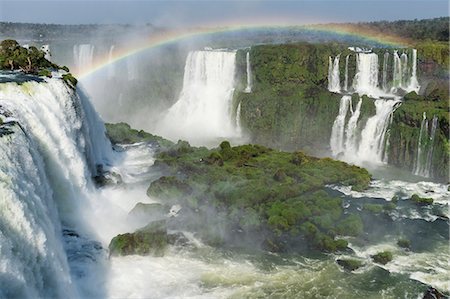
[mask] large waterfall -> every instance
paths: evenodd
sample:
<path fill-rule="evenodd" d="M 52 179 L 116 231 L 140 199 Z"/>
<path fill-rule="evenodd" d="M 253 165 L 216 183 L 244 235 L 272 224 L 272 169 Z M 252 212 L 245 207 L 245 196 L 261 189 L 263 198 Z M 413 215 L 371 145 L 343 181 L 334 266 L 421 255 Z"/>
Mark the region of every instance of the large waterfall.
<path fill-rule="evenodd" d="M 328 89 L 332 92 L 343 92 L 340 104 L 339 112 L 334 122 L 330 139 L 330 147 L 332 155 L 349 162 L 360 163 L 364 162 L 379 163 L 387 162 L 386 147 L 388 131 L 393 112 L 400 102 L 400 96 L 396 93 L 401 89 L 407 91 L 418 91 L 420 87 L 417 78 L 417 52 L 414 48 L 412 52 L 411 67 L 408 61 L 408 56 L 406 51 L 399 56 L 398 52 L 394 51 L 391 60 L 389 51 L 383 54 L 383 62 L 380 67 L 378 54 L 365 50 L 349 48 L 355 52 L 356 62 L 356 72 L 350 85 L 348 75 L 348 56 L 346 56 L 344 86 L 341 90 L 339 83 L 339 55 L 334 60 L 329 56 Z M 350 95 L 354 92 L 363 95 L 367 95 L 376 99 L 374 103 L 376 111 L 365 123 L 360 123 L 360 111 L 362 103 L 361 98 L 354 108 Z M 392 81 L 389 80 L 389 63 L 392 63 Z"/>
<path fill-rule="evenodd" d="M 252 77 L 250 61 L 250 54 L 248 51 L 246 54 L 246 71 L 247 81 L 247 85 L 244 91 L 244 92 L 249 93 L 252 91 Z"/>
<path fill-rule="evenodd" d="M 94 187 L 91 181 L 91 176 L 96 174 L 98 166 L 108 164 L 110 160 L 110 145 L 104 133 L 104 127 L 87 99 L 79 95 L 59 78 L 47 79 L 43 82 L 28 81 L 20 85 L 14 82 L 0 83 L 0 112 L 5 123 L 0 128 L 0 252 L 0 298 L 70 298 L 84 296 L 75 282 L 68 259 L 73 263 L 77 256 L 67 256 L 68 245 L 63 242 L 62 228 L 88 232 L 80 218 L 83 213 L 81 207 Z"/>
<path fill-rule="evenodd" d="M 184 74 L 183 87 L 179 99 L 169 110 L 158 129 L 159 133 L 165 136 L 175 140 L 179 138 L 186 139 L 191 142 L 196 143 L 207 140 L 216 142 L 219 139 L 224 138 L 231 139 L 240 137 L 240 131 L 236 126 L 235 118 L 232 107 L 232 103 L 235 86 L 235 60 L 236 52 L 226 51 L 194 51 L 189 53 L 186 62 Z"/>
<path fill-rule="evenodd" d="M 411 49 L 411 59 L 409 59 L 407 51 L 399 55 L 398 51 L 394 51 L 392 55 L 393 59 L 389 59 L 391 53 L 385 52 L 382 57 L 384 62 L 380 66 L 378 54 L 359 49 L 351 48 L 355 52 L 356 66 L 356 72 L 351 83 L 348 77 L 348 63 L 349 55 L 346 56 L 345 70 L 344 75 L 344 83 L 341 88 L 341 82 L 339 68 L 339 55 L 334 58 L 329 57 L 328 81 L 328 90 L 332 92 L 349 91 L 376 97 L 385 96 L 389 96 L 396 93 L 401 89 L 407 92 L 414 91 L 418 92 L 420 88 L 417 78 L 417 49 Z M 392 80 L 387 79 L 390 77 L 388 72 L 390 63 L 392 63 Z M 378 79 L 381 72 L 381 80 Z"/>
<path fill-rule="evenodd" d="M 334 122 L 332 129 L 332 134 L 330 140 L 330 146 L 333 156 L 338 157 L 346 161 L 357 163 L 367 162 L 374 163 L 381 163 L 386 161 L 385 153 L 386 135 L 392 117 L 392 113 L 400 102 L 397 100 L 386 100 L 380 99 L 375 101 L 376 114 L 369 118 L 365 124 L 360 124 L 359 122 L 362 100 L 361 98 L 354 109 L 351 97 L 345 94 L 341 99 L 339 113 Z"/>
<path fill-rule="evenodd" d="M 339 68 L 339 64 L 340 56 L 338 55 L 333 60 L 331 56 L 329 58 L 329 62 L 328 83 L 328 87 L 329 91 L 334 92 L 338 92 L 341 90 L 340 83 Z"/>
<path fill-rule="evenodd" d="M 88 68 L 92 65 L 93 59 L 94 50 L 94 46 L 90 44 L 79 44 L 81 45 L 76 45 L 73 47 L 74 63 L 78 71 L 84 68 Z"/>
<path fill-rule="evenodd" d="M 436 131 L 438 124 L 438 119 L 435 115 L 431 121 L 431 131 L 429 128 L 429 120 L 428 120 L 425 112 L 424 111 L 418 141 L 417 152 L 417 156 L 414 165 L 413 170 L 413 174 L 425 177 L 430 177 L 432 168 L 432 163 Z"/>

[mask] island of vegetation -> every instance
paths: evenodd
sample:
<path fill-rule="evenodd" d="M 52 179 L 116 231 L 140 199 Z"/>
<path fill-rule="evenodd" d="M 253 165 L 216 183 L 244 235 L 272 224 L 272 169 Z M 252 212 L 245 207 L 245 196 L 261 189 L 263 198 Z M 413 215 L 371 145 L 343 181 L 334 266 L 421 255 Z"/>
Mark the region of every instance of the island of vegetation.
<path fill-rule="evenodd" d="M 354 190 L 362 190 L 368 187 L 371 177 L 365 169 L 327 158 L 320 159 L 309 156 L 301 152 L 284 152 L 257 145 L 244 145 L 232 147 L 229 142 L 223 141 L 218 148 L 212 149 L 192 147 L 186 141 L 180 141 L 176 144 L 165 141 L 160 137 L 130 129 L 125 123 L 115 125 L 107 124 L 108 136 L 114 141 L 130 140 L 134 142 L 144 141 L 160 143 L 160 150 L 156 157 L 154 169 L 160 172 L 162 176 L 150 184 L 147 193 L 150 197 L 158 199 L 167 210 L 172 206 L 179 206 L 181 211 L 178 216 L 167 220 L 168 228 L 181 228 L 197 233 L 207 244 L 221 246 L 252 246 L 258 245 L 261 249 L 278 252 L 303 249 L 330 252 L 347 249 L 347 242 L 341 236 L 357 236 L 363 232 L 363 223 L 359 215 L 343 214 L 342 199 L 328 194 L 326 186 L 330 184 L 340 184 L 352 186 Z M 146 244 L 143 249 L 135 240 L 152 240 L 153 230 L 143 229 L 131 234 L 116 237 L 110 245 L 110 250 L 116 254 L 151 252 Z M 157 244 L 161 245 L 161 230 L 158 229 Z M 128 239 L 134 246 L 125 243 Z M 129 128 L 129 135 L 124 131 Z M 130 251 L 130 246 L 136 249 Z"/>
<path fill-rule="evenodd" d="M 12 71 L 19 70 L 26 74 L 29 74 L 48 77 L 52 77 L 52 71 L 63 70 L 65 73 L 61 75 L 64 80 L 74 86 L 77 84 L 77 79 L 70 74 L 69 69 L 65 66 L 61 67 L 45 58 L 45 52 L 35 47 L 36 46 L 22 47 L 17 41 L 10 39 L 1 41 L 0 46 L 0 70 L 7 70 Z"/>

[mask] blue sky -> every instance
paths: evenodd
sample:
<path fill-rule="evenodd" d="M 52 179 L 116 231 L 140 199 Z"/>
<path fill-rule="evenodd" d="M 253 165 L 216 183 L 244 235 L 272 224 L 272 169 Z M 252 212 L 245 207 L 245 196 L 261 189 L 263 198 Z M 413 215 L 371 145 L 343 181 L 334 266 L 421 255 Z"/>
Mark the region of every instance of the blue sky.
<path fill-rule="evenodd" d="M 73 1 L 68 0 L 50 1 L 8 1 L 0 0 L 0 21 L 48 23 L 70 24 L 115 23 L 130 23 L 135 24 L 150 23 L 161 26 L 198 26 L 218 23 L 262 21 L 274 19 L 299 24 L 333 22 L 344 22 L 430 18 L 449 15 L 448 0 L 402 0 L 398 1 L 380 0 L 373 1 L 365 0 L 341 1 L 337 0 L 259 1 L 157 1 Z"/>

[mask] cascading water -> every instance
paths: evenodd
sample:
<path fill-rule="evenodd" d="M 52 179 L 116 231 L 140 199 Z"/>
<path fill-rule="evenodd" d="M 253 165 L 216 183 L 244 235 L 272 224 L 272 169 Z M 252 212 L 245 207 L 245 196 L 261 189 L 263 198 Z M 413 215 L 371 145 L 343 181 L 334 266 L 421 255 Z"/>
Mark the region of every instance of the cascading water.
<path fill-rule="evenodd" d="M 409 85 L 408 90 L 412 91 L 419 92 L 420 86 L 417 77 L 417 51 L 416 49 L 412 49 L 412 64 L 411 77 Z"/>
<path fill-rule="evenodd" d="M 347 91 L 348 89 L 348 67 L 349 59 L 350 55 L 348 55 L 346 56 L 345 65 L 345 70 L 344 87 L 344 91 Z"/>
<path fill-rule="evenodd" d="M 419 136 L 417 150 L 417 156 L 414 165 L 413 170 L 413 174 L 420 176 L 426 177 L 430 177 L 432 168 L 433 153 L 434 151 L 435 136 L 438 124 L 438 120 L 437 116 L 434 116 L 431 121 L 431 132 L 429 129 L 429 122 L 427 118 L 426 113 L 424 111 Z"/>
<path fill-rule="evenodd" d="M 242 129 L 241 124 L 241 103 L 240 101 L 237 107 L 236 114 L 236 127 L 239 133 Z"/>
<path fill-rule="evenodd" d="M 341 99 L 339 111 L 339 115 L 337 116 L 333 125 L 331 138 L 330 139 L 330 145 L 333 156 L 340 156 L 346 160 L 353 156 L 357 149 L 357 127 L 361 109 L 362 99 L 360 99 L 354 110 L 353 108 L 352 101 L 350 96 L 344 95 Z M 346 117 L 350 109 L 350 117 L 346 124 Z"/>
<path fill-rule="evenodd" d="M 84 275 L 81 271 L 74 276 L 71 270 L 73 263 L 77 262 L 77 255 L 65 255 L 69 251 L 76 252 L 63 243 L 61 228 L 89 232 L 82 219 L 83 211 L 80 204 L 86 203 L 88 195 L 94 189 L 90 177 L 96 173 L 97 165 L 109 164 L 110 158 L 110 145 L 105 135 L 104 127 L 87 99 L 77 94 L 54 73 L 54 78 L 46 78 L 44 82 L 31 81 L 20 84 L 12 82 L 0 84 L 0 106 L 3 116 L 7 116 L 0 132 L 0 212 L 0 272 L 0 298 L 68 298 L 89 296 L 73 281 Z"/>
<path fill-rule="evenodd" d="M 401 60 L 399 56 L 397 51 L 394 51 L 393 58 L 394 67 L 393 68 L 393 74 L 392 87 L 391 92 L 396 92 L 398 88 L 400 88 L 402 84 L 403 79 L 402 78 L 403 74 L 402 69 L 402 65 Z"/>
<path fill-rule="evenodd" d="M 357 53 L 356 58 L 356 65 L 357 69 L 353 84 L 355 89 L 358 93 L 363 94 L 373 95 L 378 94 L 378 71 L 379 67 L 378 62 L 378 56 L 374 53 Z"/>
<path fill-rule="evenodd" d="M 387 78 L 388 66 L 389 56 L 389 52 L 385 52 L 383 58 L 383 65 L 382 82 L 382 88 L 384 92 L 387 92 L 388 90 Z"/>
<path fill-rule="evenodd" d="M 250 61 L 250 54 L 251 53 L 247 52 L 246 57 L 246 69 L 247 81 L 247 85 L 244 91 L 244 92 L 249 93 L 252 91 L 252 77 Z"/>
<path fill-rule="evenodd" d="M 162 121 L 161 126 L 157 129 L 161 135 L 175 140 L 182 138 L 194 143 L 201 143 L 206 140 L 216 143 L 218 139 L 225 138 L 229 139 L 240 138 L 240 133 L 236 126 L 234 114 L 232 110 L 232 103 L 234 90 L 235 62 L 236 52 L 226 51 L 195 51 L 189 53 L 186 61 L 183 86 L 179 99 L 169 110 Z"/>
<path fill-rule="evenodd" d="M 344 151 L 344 139 L 345 121 L 348 110 L 351 103 L 351 96 L 345 95 L 341 98 L 341 100 L 339 109 L 339 113 L 334 122 L 332 129 L 332 134 L 330 140 L 330 144 L 333 155 L 336 156 Z"/>
<path fill-rule="evenodd" d="M 361 133 L 361 139 L 357 154 L 357 160 L 374 163 L 382 163 L 384 160 L 385 136 L 392 117 L 393 111 L 400 102 L 397 100 L 380 100 L 375 100 L 376 114 L 368 119 L 366 124 Z"/>
<path fill-rule="evenodd" d="M 88 68 L 92 65 L 93 59 L 94 50 L 94 46 L 90 44 L 82 44 L 78 45 L 75 45 L 73 49 L 74 59 L 74 63 L 77 70 L 81 70 L 83 68 Z"/>
<path fill-rule="evenodd" d="M 405 52 L 400 56 L 401 66 L 402 77 L 401 86 L 404 89 L 408 88 L 407 87 L 409 82 L 408 74 L 409 76 L 408 67 L 408 57 L 406 53 Z"/>
<path fill-rule="evenodd" d="M 330 55 L 329 59 L 329 63 L 328 80 L 328 89 L 329 91 L 338 93 L 341 89 L 340 84 L 339 67 L 339 64 L 340 54 L 333 59 Z"/>

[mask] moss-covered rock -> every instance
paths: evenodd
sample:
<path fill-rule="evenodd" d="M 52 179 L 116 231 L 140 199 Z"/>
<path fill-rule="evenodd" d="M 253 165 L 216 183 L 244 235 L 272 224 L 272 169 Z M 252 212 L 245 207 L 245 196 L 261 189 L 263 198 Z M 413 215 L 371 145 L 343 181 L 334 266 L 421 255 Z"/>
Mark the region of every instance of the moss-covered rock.
<path fill-rule="evenodd" d="M 345 249 L 348 241 L 335 238 L 336 234 L 347 235 L 359 235 L 363 229 L 361 219 L 357 216 L 343 216 L 341 199 L 330 196 L 324 189 L 326 184 L 339 184 L 350 185 L 359 189 L 367 188 L 370 181 L 369 173 L 361 168 L 328 158 L 320 159 L 308 156 L 300 152 L 293 153 L 277 151 L 259 145 L 246 145 L 231 147 L 228 142 L 224 142 L 216 149 L 196 148 L 182 142 L 156 155 L 155 167 L 161 169 L 166 175 L 151 183 L 147 192 L 149 196 L 161 199 L 164 204 L 180 204 L 183 208 L 184 214 L 191 219 L 185 219 L 185 226 L 199 233 L 201 237 L 216 244 L 223 243 L 239 244 L 245 241 L 247 235 L 260 236 L 259 244 L 272 244 L 269 248 L 279 248 L 284 250 L 293 246 L 299 238 L 305 238 L 309 247 L 324 251 L 333 251 Z M 214 230 L 220 226 L 220 233 Z"/>
<path fill-rule="evenodd" d="M 110 243 L 109 246 L 110 255 L 122 255 L 120 256 L 129 255 L 144 255 L 163 256 L 167 247 L 168 241 L 166 222 L 164 221 L 159 221 L 153 222 L 133 233 L 129 233 L 121 234 L 113 238 Z"/>
<path fill-rule="evenodd" d="M 386 264 L 391 261 L 392 261 L 393 257 L 393 254 L 389 251 L 383 251 L 371 256 L 372 260 L 377 263 L 385 265 Z"/>
<path fill-rule="evenodd" d="M 397 245 L 402 248 L 410 249 L 411 245 L 411 244 L 410 240 L 409 240 L 405 238 L 400 238 L 399 240 L 398 238 Z"/>
<path fill-rule="evenodd" d="M 133 129 L 126 123 L 123 122 L 115 124 L 107 123 L 105 125 L 107 131 L 107 135 L 113 144 L 131 144 L 141 142 L 146 142 L 155 144 L 159 147 L 164 148 L 172 146 L 173 144 L 172 142 L 163 138 L 146 132 L 142 130 Z"/>
<path fill-rule="evenodd" d="M 413 194 L 410 199 L 415 203 L 419 205 L 429 205 L 433 203 L 433 199 L 431 198 L 423 198 L 416 194 Z"/>
<path fill-rule="evenodd" d="M 65 82 L 69 84 L 74 88 L 75 88 L 78 82 L 78 80 L 70 73 L 66 73 L 68 74 L 64 74 L 63 73 L 62 78 Z"/>
<path fill-rule="evenodd" d="M 362 261 L 354 259 L 346 258 L 342 258 L 344 259 L 340 259 L 336 260 L 336 263 L 342 267 L 344 269 L 348 271 L 354 271 L 364 266 L 364 264 Z"/>

